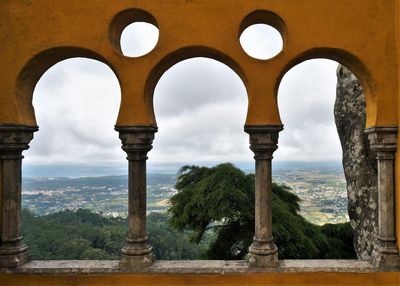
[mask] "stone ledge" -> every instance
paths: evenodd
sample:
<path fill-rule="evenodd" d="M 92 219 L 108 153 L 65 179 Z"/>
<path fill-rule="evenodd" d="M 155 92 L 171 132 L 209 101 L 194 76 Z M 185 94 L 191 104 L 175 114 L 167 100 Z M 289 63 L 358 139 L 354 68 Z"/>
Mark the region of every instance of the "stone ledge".
<path fill-rule="evenodd" d="M 0 273 L 27 274 L 45 274 L 49 275 L 68 274 L 104 274 L 111 273 L 115 274 L 130 273 L 177 274 L 231 274 L 254 273 L 278 273 L 283 272 L 292 273 L 331 272 L 354 273 L 389 272 L 399 270 L 390 270 L 374 267 L 369 261 L 353 260 L 281 260 L 279 267 L 273 268 L 249 268 L 246 261 L 199 260 L 188 261 L 180 260 L 171 260 L 157 261 L 150 267 L 144 270 L 136 271 L 123 270 L 119 269 L 119 260 L 33 260 L 17 268 L 10 268 L 0 269 Z"/>

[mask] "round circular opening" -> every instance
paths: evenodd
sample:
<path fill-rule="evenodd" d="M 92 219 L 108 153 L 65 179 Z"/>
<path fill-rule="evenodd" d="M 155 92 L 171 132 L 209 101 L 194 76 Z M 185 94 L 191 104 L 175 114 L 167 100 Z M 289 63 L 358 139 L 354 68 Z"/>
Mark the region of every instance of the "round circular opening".
<path fill-rule="evenodd" d="M 263 60 L 271 59 L 282 51 L 283 47 L 283 40 L 281 35 L 279 31 L 273 27 L 269 25 L 265 24 L 255 24 L 248 27 L 244 30 L 240 36 L 240 43 L 243 49 L 250 57 Z"/>
<path fill-rule="evenodd" d="M 134 22 L 126 27 L 123 31 L 121 35 L 120 45 L 123 55 L 129 57 L 139 57 L 147 54 L 153 50 L 157 44 L 159 36 L 159 29 L 155 25 L 145 22 Z"/>

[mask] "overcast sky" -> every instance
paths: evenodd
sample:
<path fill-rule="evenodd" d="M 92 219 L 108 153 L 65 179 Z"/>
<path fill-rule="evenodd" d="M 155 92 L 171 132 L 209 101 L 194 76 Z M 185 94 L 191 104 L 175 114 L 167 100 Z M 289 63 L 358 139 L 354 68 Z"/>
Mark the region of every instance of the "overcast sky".
<path fill-rule="evenodd" d="M 149 154 L 149 163 L 153 166 L 160 166 L 172 164 L 236 162 L 251 163 L 253 159 L 248 147 L 248 136 L 243 130 L 247 108 L 247 100 L 246 89 L 238 76 L 228 67 L 216 61 L 203 58 L 195 58 L 178 63 L 163 75 L 156 88 L 154 98 L 155 109 L 159 131 L 156 135 L 152 150 Z M 107 166 L 114 168 L 126 166 L 126 156 L 120 147 L 120 142 L 114 128 L 120 101 L 120 90 L 118 82 L 112 71 L 105 65 L 97 61 L 86 59 L 69 59 L 55 65 L 44 74 L 35 88 L 33 102 L 40 131 L 36 133 L 30 150 L 25 151 L 25 166 Z M 341 149 L 334 123 L 333 110 L 335 96 L 337 63 L 329 60 L 311 60 L 296 66 L 285 75 L 279 89 L 278 101 L 282 119 L 286 129 L 280 134 L 279 147 L 275 154 L 276 161 L 341 161 Z M 276 31 L 257 28 L 242 37 L 241 42 L 247 52 L 262 58 L 264 53 L 275 54 L 281 49 L 281 41 L 276 39 Z M 146 28 L 138 34 L 133 31 L 123 34 L 122 45 L 125 54 L 143 54 L 145 50 L 153 48 L 157 40 L 158 34 L 157 29 Z M 134 37 L 144 40 L 144 44 L 132 45 L 135 41 Z"/>

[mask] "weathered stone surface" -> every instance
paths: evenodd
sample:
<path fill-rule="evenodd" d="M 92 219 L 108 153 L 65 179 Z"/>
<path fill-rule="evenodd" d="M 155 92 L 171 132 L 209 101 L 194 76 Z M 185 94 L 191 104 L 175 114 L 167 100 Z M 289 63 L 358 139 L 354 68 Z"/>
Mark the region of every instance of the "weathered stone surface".
<path fill-rule="evenodd" d="M 20 224 L 21 210 L 21 187 L 22 177 L 21 173 L 22 157 L 22 151 L 29 149 L 29 143 L 33 137 L 33 133 L 37 131 L 38 127 L 33 127 L 18 125 L 4 125 L 0 124 L 0 268 L 5 267 L 17 267 L 25 263 L 29 259 L 28 248 L 22 241 Z"/>
<path fill-rule="evenodd" d="M 133 270 L 146 268 L 153 264 L 154 261 L 153 248 L 148 242 L 146 226 L 146 166 L 147 154 L 152 148 L 152 143 L 154 138 L 154 134 L 158 129 L 154 127 L 136 126 L 132 126 L 120 127 L 116 126 L 116 131 L 118 131 L 122 144 L 122 149 L 127 153 L 129 162 L 128 177 L 128 236 L 125 244 L 121 251 L 120 268 Z"/>
<path fill-rule="evenodd" d="M 386 267 L 392 267 L 396 268 L 400 266 L 400 259 L 396 244 L 395 225 L 395 200 L 394 171 L 394 164 L 395 154 L 397 147 L 397 136 L 398 128 L 393 126 L 379 126 L 369 128 L 365 130 L 369 140 L 371 149 L 376 155 L 378 170 L 378 199 L 379 203 L 378 210 L 378 244 L 375 248 L 373 256 L 373 261 L 377 266 Z"/>
<path fill-rule="evenodd" d="M 148 268 L 136 269 L 120 269 L 118 260 L 59 260 L 45 261 L 35 260 L 29 262 L 18 268 L 6 268 L 0 269 L 0 273 L 47 274 L 45 275 L 58 274 L 98 274 L 111 273 L 115 274 L 122 273 L 141 273 L 164 274 L 222 274 L 259 273 L 276 273 L 281 272 L 296 273 L 319 272 L 328 272 L 359 273 L 384 272 L 396 271 L 389 269 L 381 269 L 376 267 L 368 261 L 352 260 L 283 260 L 279 261 L 279 267 L 252 268 L 245 261 L 203 260 L 181 261 L 172 260 L 166 261 L 157 261 Z"/>
<path fill-rule="evenodd" d="M 343 166 L 347 184 L 348 200 L 348 208 L 351 224 L 354 230 L 355 237 L 354 244 L 356 252 L 359 258 L 364 259 L 370 259 L 377 241 L 378 227 L 378 212 L 377 169 L 375 157 L 369 146 L 367 137 L 364 133 L 366 117 L 365 104 L 365 98 L 360 84 L 352 73 L 346 67 L 339 65 L 337 72 L 338 81 L 337 86 L 336 100 L 334 109 L 335 121 L 342 147 L 343 153 Z"/>
<path fill-rule="evenodd" d="M 245 130 L 250 136 L 250 148 L 254 153 L 255 165 L 255 233 L 252 245 L 249 247 L 248 260 L 250 267 L 279 267 L 278 254 L 278 247 L 273 243 L 272 230 L 272 168 L 271 163 L 273 152 L 278 148 L 277 144 L 280 130 L 283 130 L 283 126 L 274 126 L 246 126 Z"/>

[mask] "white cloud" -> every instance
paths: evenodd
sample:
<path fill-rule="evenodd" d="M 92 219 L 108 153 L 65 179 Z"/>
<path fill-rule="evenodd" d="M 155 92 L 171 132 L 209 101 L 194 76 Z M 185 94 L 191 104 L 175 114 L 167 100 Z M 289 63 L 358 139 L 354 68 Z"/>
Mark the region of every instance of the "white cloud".
<path fill-rule="evenodd" d="M 35 87 L 33 102 L 37 120 L 40 130 L 35 135 L 30 148 L 26 153 L 26 164 L 81 164 L 118 162 L 125 157 L 121 150 L 118 135 L 114 130 L 114 125 L 118 114 L 120 99 L 119 83 L 112 71 L 105 65 L 97 61 L 85 59 L 69 59 L 58 64 L 48 70 Z"/>
<path fill-rule="evenodd" d="M 126 27 L 123 31 L 121 37 L 121 49 L 123 54 L 127 56 L 134 57 L 138 57 L 146 54 L 153 50 L 156 45 L 158 41 L 159 35 L 159 31 L 157 27 L 149 23 L 143 22 L 134 22 Z"/>
<path fill-rule="evenodd" d="M 255 58 L 260 59 L 269 59 L 277 55 L 282 50 L 283 46 L 283 42 L 282 38 L 280 34 L 276 29 L 271 26 L 264 24 L 255 24 L 250 26 L 244 30 L 240 37 L 240 41 L 241 45 L 247 54 Z"/>
<path fill-rule="evenodd" d="M 293 161 L 336 161 L 341 160 L 341 148 L 339 139 L 334 122 L 334 105 L 336 94 L 336 75 L 337 63 L 333 61 L 322 59 L 316 59 L 301 63 L 290 70 L 284 77 L 281 82 L 278 94 L 278 103 L 282 121 L 285 127 L 284 131 L 280 133 L 279 148 L 275 155 L 276 160 Z"/>
<path fill-rule="evenodd" d="M 216 61 L 202 58 L 196 58 L 181 62 L 166 72 L 160 80 L 155 90 L 154 101 L 155 112 L 159 128 L 154 144 L 154 148 L 150 157 L 152 161 L 156 162 L 245 161 L 251 160 L 251 154 L 248 148 L 248 137 L 243 130 L 247 109 L 247 97 L 245 88 L 239 77 L 228 67 Z"/>

